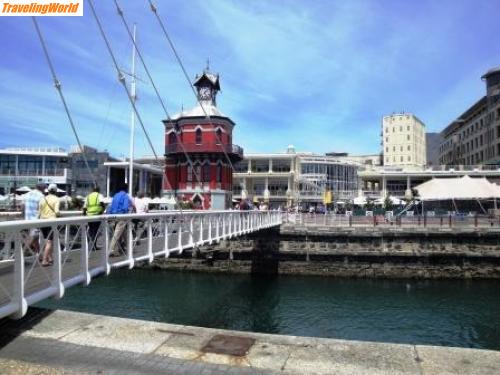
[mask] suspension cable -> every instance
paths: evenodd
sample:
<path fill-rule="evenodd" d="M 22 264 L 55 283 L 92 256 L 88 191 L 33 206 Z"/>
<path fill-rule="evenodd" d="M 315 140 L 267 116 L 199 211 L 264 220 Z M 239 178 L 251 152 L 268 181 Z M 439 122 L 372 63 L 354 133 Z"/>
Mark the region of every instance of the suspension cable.
<path fill-rule="evenodd" d="M 148 0 L 151 10 L 154 14 L 159 24 L 178 63 L 193 93 L 195 97 L 210 125 L 214 127 L 210 116 L 204 107 L 195 90 L 192 84 L 184 65 L 166 28 L 158 13 L 157 8 L 153 3 L 152 0 Z M 221 139 L 215 131 L 215 135 L 222 150 L 233 172 L 234 171 L 234 167 Z"/>
<path fill-rule="evenodd" d="M 69 122 L 76 140 L 86 167 L 92 179 L 95 188 L 97 185 L 97 181 L 89 165 L 87 157 L 83 146 L 80 140 L 77 130 L 70 112 L 64 95 L 62 91 L 62 85 L 58 79 L 44 39 L 40 28 L 37 21 L 36 17 L 31 16 L 40 42 L 47 62 L 54 82 L 54 85 L 57 90 L 67 116 Z"/>
<path fill-rule="evenodd" d="M 126 79 L 118 64 L 115 56 L 108 39 L 103 28 L 99 18 L 95 10 L 94 5 L 92 0 L 88 0 L 92 13 L 97 24 L 101 35 L 105 43 L 118 75 L 118 79 L 121 84 L 126 92 L 127 96 L 135 114 L 139 122 L 147 140 L 157 162 L 159 159 L 148 133 L 145 127 L 141 117 L 137 109 L 134 99 L 127 86 Z"/>
<path fill-rule="evenodd" d="M 167 109 L 164 101 L 160 94 L 158 89 L 144 59 L 140 49 L 133 37 L 132 33 L 128 24 L 125 18 L 123 10 L 120 6 L 117 0 L 114 0 L 117 12 L 120 17 L 129 37 L 133 44 L 135 48 L 140 61 L 151 84 L 153 88 L 163 110 L 168 120 L 168 121 L 172 121 L 171 117 Z M 199 173 L 197 173 L 193 163 L 182 142 L 178 133 L 174 129 L 174 133 L 181 148 L 197 180 L 201 182 L 201 177 Z"/>
<path fill-rule="evenodd" d="M 94 17 L 99 28 L 101 36 L 105 42 L 106 46 L 111 57 L 116 70 L 118 74 L 118 78 L 124 88 L 126 92 L 130 102 L 142 128 L 152 150 L 154 154 L 156 162 L 159 162 L 159 159 L 155 151 L 150 138 L 136 107 L 135 102 L 132 97 L 130 92 L 127 87 L 125 77 L 121 71 L 119 67 L 116 59 L 101 23 L 99 18 L 95 10 L 92 0 L 88 0 Z M 191 236 L 194 237 L 194 235 L 189 225 L 188 230 Z M 181 218 L 184 214 L 182 208 L 179 205 Z M 164 173 L 167 183 L 170 185 L 168 178 Z M 182 226 L 182 222 L 178 225 Z"/>

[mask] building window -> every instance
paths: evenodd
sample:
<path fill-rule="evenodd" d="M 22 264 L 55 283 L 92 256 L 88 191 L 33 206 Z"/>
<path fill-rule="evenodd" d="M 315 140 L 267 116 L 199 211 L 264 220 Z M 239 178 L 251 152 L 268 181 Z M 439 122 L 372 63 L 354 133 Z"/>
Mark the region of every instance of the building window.
<path fill-rule="evenodd" d="M 410 126 L 407 126 L 407 130 L 410 131 Z"/>
<path fill-rule="evenodd" d="M 400 160 L 402 163 L 404 159 L 403 160 L 403 156 L 402 157 L 401 155 Z"/>
<path fill-rule="evenodd" d="M 169 144 L 174 144 L 176 141 L 176 136 L 174 132 L 171 132 L 169 135 Z"/>
<path fill-rule="evenodd" d="M 409 144 L 407 147 L 408 152 L 409 151 L 411 151 L 411 147 Z"/>
<path fill-rule="evenodd" d="M 201 144 L 202 142 L 202 133 L 201 129 L 197 128 L 195 136 L 196 144 Z"/>
<path fill-rule="evenodd" d="M 408 162 L 411 162 L 411 156 L 408 156 Z"/>
<path fill-rule="evenodd" d="M 209 163 L 207 163 L 203 165 L 203 172 L 202 181 L 205 182 L 210 182 L 211 176 L 210 170 L 211 168 Z"/>
<path fill-rule="evenodd" d="M 411 137 L 410 135 L 407 135 L 407 139 L 408 141 L 412 138 Z"/>
<path fill-rule="evenodd" d="M 396 150 L 396 147 L 394 145 L 393 147 L 393 152 L 397 151 Z"/>
<path fill-rule="evenodd" d="M 222 140 L 222 132 L 220 128 L 219 127 L 216 131 L 216 144 L 221 144 Z"/>
<path fill-rule="evenodd" d="M 216 167 L 216 181 L 220 183 L 221 181 L 222 183 L 222 167 L 219 163 Z"/>
<path fill-rule="evenodd" d="M 202 177 L 201 174 L 201 165 L 196 165 L 195 168 L 195 177 L 194 175 L 196 182 L 200 182 L 200 178 Z"/>
<path fill-rule="evenodd" d="M 385 138 L 386 142 L 389 142 L 389 138 L 387 137 Z"/>

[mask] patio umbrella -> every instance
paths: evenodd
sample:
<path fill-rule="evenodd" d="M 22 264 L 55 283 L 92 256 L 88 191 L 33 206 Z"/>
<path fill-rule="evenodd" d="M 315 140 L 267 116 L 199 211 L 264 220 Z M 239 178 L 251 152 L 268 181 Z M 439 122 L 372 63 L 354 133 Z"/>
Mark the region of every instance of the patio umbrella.
<path fill-rule="evenodd" d="M 359 196 L 353 199 L 353 204 L 356 205 L 362 206 L 366 204 L 367 202 L 367 201 L 366 197 L 362 196 Z"/>
<path fill-rule="evenodd" d="M 17 189 L 16 190 L 17 193 L 26 193 L 31 191 L 31 189 L 27 186 L 23 186 Z"/>

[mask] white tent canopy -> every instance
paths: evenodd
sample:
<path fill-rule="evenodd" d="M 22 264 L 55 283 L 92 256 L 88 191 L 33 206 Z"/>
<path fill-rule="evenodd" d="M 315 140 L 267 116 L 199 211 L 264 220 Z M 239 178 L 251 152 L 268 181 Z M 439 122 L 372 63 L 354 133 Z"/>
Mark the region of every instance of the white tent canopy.
<path fill-rule="evenodd" d="M 486 178 L 472 178 L 467 175 L 459 178 L 435 178 L 430 180 L 415 187 L 418 192 L 420 200 L 425 201 L 454 200 L 467 200 L 490 199 L 500 198 L 500 186 L 489 182 Z"/>

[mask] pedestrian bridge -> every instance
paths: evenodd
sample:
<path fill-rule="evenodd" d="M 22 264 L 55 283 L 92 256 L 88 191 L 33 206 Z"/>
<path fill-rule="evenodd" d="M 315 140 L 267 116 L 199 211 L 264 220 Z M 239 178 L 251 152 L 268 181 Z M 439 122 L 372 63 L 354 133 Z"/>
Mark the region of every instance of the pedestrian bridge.
<path fill-rule="evenodd" d="M 183 250 L 239 236 L 281 224 L 282 218 L 280 211 L 169 211 L 160 213 L 116 215 L 107 215 L 88 217 L 61 218 L 52 220 L 14 221 L 0 223 L 0 318 L 8 316 L 19 318 L 25 315 L 29 306 L 49 297 L 62 298 L 66 288 L 79 284 L 88 285 L 92 278 L 100 274 L 109 274 L 112 269 L 124 267 L 132 269 L 137 262 L 152 262 L 154 258 L 167 257 L 173 253 L 182 253 Z M 43 267 L 38 255 L 30 249 L 30 234 L 43 227 L 51 229 L 47 237 L 53 236 L 53 264 Z M 120 221 L 125 222 L 125 230 L 116 245 L 116 256 L 110 257 L 112 239 L 115 226 Z M 47 240 L 40 233 L 39 241 L 41 252 Z M 88 229 L 93 226 L 98 231 L 92 239 Z"/>

